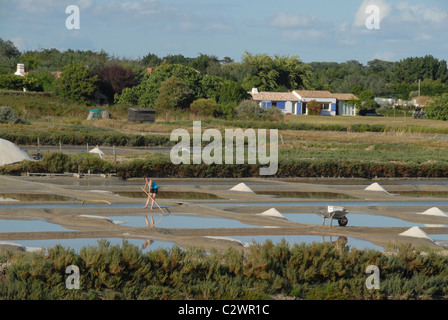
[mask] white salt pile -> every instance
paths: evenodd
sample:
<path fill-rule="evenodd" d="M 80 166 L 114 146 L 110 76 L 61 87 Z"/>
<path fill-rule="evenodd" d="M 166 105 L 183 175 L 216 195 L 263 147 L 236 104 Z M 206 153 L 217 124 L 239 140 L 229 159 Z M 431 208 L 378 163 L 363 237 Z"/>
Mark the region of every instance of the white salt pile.
<path fill-rule="evenodd" d="M 274 208 L 272 208 L 264 212 L 259 214 L 259 215 L 275 217 L 282 218 L 286 219 L 279 211 Z"/>
<path fill-rule="evenodd" d="M 371 191 L 384 192 L 389 195 L 393 195 L 395 194 L 391 194 L 386 190 L 379 184 L 378 183 L 374 183 L 372 184 L 366 188 L 364 189 L 367 191 Z"/>
<path fill-rule="evenodd" d="M 16 163 L 20 162 L 24 160 L 33 160 L 31 156 L 30 156 L 16 145 L 13 143 L 9 141 L 4 139 L 0 139 L 0 166 Z"/>
<path fill-rule="evenodd" d="M 439 216 L 444 217 L 448 217 L 448 215 L 444 212 L 438 208 L 436 207 L 432 207 L 434 208 L 429 209 L 422 213 L 418 213 L 421 214 L 426 215 Z"/>
<path fill-rule="evenodd" d="M 245 183 L 241 183 L 239 184 L 229 190 L 233 191 L 237 191 L 244 192 L 254 193 Z"/>
<path fill-rule="evenodd" d="M 404 236 L 418 238 L 427 239 L 433 241 L 425 232 L 418 227 L 413 227 L 404 232 L 399 234 L 400 236 Z"/>

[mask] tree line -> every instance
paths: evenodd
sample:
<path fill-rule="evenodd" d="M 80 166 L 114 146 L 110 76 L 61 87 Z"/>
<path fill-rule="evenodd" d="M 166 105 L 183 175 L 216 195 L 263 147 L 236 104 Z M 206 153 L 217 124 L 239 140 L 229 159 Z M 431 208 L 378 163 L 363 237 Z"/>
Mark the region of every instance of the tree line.
<path fill-rule="evenodd" d="M 396 62 L 391 62 L 375 59 L 364 65 L 355 59 L 342 63 L 332 62 L 319 62 L 305 63 L 297 56 L 289 56 L 243 53 L 239 63 L 228 57 L 220 58 L 202 53 L 193 58 L 186 57 L 180 54 L 161 57 L 149 52 L 146 56 L 133 59 L 114 57 L 103 51 L 42 49 L 20 52 L 12 42 L 0 39 L 0 89 L 7 89 L 52 92 L 57 95 L 88 104 L 93 102 L 95 93 L 100 92 L 107 97 L 108 104 L 138 105 L 142 107 L 152 107 L 158 110 L 188 110 L 194 101 L 200 100 L 192 110 L 205 115 L 220 115 L 228 117 L 236 113 L 236 106 L 248 97 L 247 92 L 255 87 L 262 91 L 278 91 L 285 92 L 298 89 L 327 90 L 334 92 L 353 93 L 367 102 L 368 107 L 379 107 L 372 102 L 372 97 L 392 97 L 405 100 L 417 96 L 419 87 L 418 80 L 421 80 L 420 95 L 437 96 L 448 92 L 448 70 L 446 61 L 431 56 L 406 58 Z M 17 63 L 24 63 L 28 75 L 26 78 L 13 76 Z"/>

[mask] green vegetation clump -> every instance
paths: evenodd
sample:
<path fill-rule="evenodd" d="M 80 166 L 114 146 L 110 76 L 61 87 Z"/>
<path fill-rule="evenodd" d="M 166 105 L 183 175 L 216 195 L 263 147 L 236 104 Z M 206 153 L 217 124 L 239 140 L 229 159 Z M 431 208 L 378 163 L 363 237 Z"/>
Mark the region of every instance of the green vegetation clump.
<path fill-rule="evenodd" d="M 15 110 L 14 110 L 7 106 L 0 106 L 0 124 L 12 124 L 23 123 L 23 120 L 19 118 Z"/>
<path fill-rule="evenodd" d="M 124 179 L 146 176 L 165 178 L 237 178 L 260 177 L 260 169 L 265 165 L 253 164 L 203 164 L 191 165 L 186 164 L 176 165 L 172 163 L 168 155 L 157 154 L 149 155 L 142 159 L 137 159 L 120 163 L 115 163 L 102 159 L 95 155 L 84 153 L 77 155 L 66 155 L 60 152 L 46 153 L 41 161 L 25 161 L 15 164 L 0 167 L 0 174 L 18 175 L 29 172 L 38 173 L 78 173 L 78 164 L 81 172 L 102 173 L 112 173 Z M 300 177 L 323 178 L 362 178 L 366 179 L 379 178 L 439 178 L 448 176 L 448 163 L 442 159 L 438 161 L 426 163 L 418 163 L 411 161 L 404 163 L 394 163 L 380 157 L 388 154 L 387 150 L 382 153 L 377 152 L 378 162 L 362 160 L 354 149 L 347 157 L 353 153 L 353 159 L 340 160 L 332 158 L 331 153 L 324 158 L 310 159 L 295 159 L 294 153 L 285 159 L 280 158 L 277 173 L 271 177 L 278 178 L 295 178 Z M 391 152 L 392 159 L 395 153 Z"/>
<path fill-rule="evenodd" d="M 448 121 L 448 93 L 446 93 L 434 99 L 434 101 L 430 103 L 426 111 L 425 109 L 426 115 L 429 119 Z"/>
<path fill-rule="evenodd" d="M 446 299 L 448 291 L 448 257 L 426 248 L 420 249 L 407 245 L 391 246 L 387 255 L 376 250 L 363 250 L 320 243 L 289 245 L 285 240 L 275 246 L 269 239 L 263 244 L 253 244 L 247 253 L 231 247 L 222 252 L 214 251 L 207 255 L 201 248 L 183 250 L 178 247 L 142 252 L 139 248 L 124 241 L 122 245 L 111 245 L 107 240 L 100 240 L 97 246 L 84 247 L 78 251 L 58 245 L 45 252 L 7 252 L 0 255 L 6 269 L 0 280 L 0 299 L 18 300 L 69 299 L 87 300 L 110 299 L 122 300 L 149 299 L 189 299 L 204 300 L 227 299 L 237 300 L 250 299 L 271 299 L 275 296 L 300 299 L 358 300 L 373 299 Z M 66 289 L 66 268 L 72 264 L 79 268 L 80 277 L 79 290 Z M 368 289 L 365 284 L 367 279 L 366 268 L 371 265 L 377 266 L 380 271 L 380 289 Z"/>

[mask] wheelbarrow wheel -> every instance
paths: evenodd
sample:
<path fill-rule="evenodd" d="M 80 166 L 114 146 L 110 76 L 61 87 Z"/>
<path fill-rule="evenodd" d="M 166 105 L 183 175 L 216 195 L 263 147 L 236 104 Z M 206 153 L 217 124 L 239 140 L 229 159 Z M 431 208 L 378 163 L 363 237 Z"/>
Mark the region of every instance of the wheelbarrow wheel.
<path fill-rule="evenodd" d="M 341 226 L 343 227 L 347 225 L 348 223 L 348 219 L 345 217 L 341 217 L 343 218 L 338 219 L 338 223 L 340 227 Z"/>

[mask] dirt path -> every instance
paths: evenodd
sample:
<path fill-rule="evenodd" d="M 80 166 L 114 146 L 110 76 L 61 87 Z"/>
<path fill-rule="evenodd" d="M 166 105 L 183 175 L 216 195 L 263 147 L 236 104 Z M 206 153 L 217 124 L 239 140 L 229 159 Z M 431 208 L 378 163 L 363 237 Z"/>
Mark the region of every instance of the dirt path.
<path fill-rule="evenodd" d="M 344 227 L 324 225 L 315 225 L 296 223 L 288 220 L 288 214 L 317 213 L 320 208 L 315 203 L 343 201 L 347 203 L 379 202 L 387 205 L 376 206 L 352 205 L 349 209 L 373 215 L 387 216 L 418 224 L 447 225 L 448 218 L 414 214 L 429 209 L 428 203 L 438 200 L 431 198 L 414 198 L 388 195 L 382 192 L 365 191 L 359 184 L 347 185 L 323 184 L 255 179 L 245 179 L 247 185 L 252 183 L 252 189 L 257 192 L 281 191 L 288 192 L 297 192 L 336 193 L 354 197 L 347 200 L 324 200 L 291 198 L 285 199 L 250 193 L 229 190 L 229 184 L 237 185 L 240 181 L 221 179 L 198 180 L 190 179 L 187 184 L 180 185 L 171 179 L 157 179 L 164 191 L 212 193 L 221 199 L 214 200 L 157 199 L 159 205 L 168 207 L 172 216 L 183 214 L 231 219 L 248 225 L 248 228 L 146 228 L 143 218 L 151 212 L 143 207 L 145 200 L 118 196 L 114 192 L 120 191 L 138 192 L 141 186 L 138 182 L 125 184 L 118 181 L 99 178 L 91 179 L 92 184 L 83 184 L 71 177 L 39 178 L 0 176 L 0 195 L 37 193 L 42 194 L 55 194 L 77 199 L 63 202 L 66 207 L 60 206 L 61 202 L 0 202 L 0 221 L 11 219 L 43 219 L 68 229 L 68 231 L 46 232 L 0 232 L 0 241 L 10 241 L 48 239 L 115 238 L 156 239 L 177 243 L 182 247 L 197 246 L 208 250 L 212 248 L 223 249 L 230 245 L 244 249 L 248 248 L 243 242 L 231 240 L 231 237 L 246 236 L 270 236 L 311 235 L 339 239 L 354 238 L 366 240 L 378 246 L 384 247 L 391 242 L 410 242 L 441 248 L 429 240 L 410 237 L 398 236 L 409 228 L 395 227 L 362 227 L 350 226 Z M 444 183 L 420 186 L 412 184 L 388 185 L 389 192 L 412 191 L 418 188 L 428 191 L 448 191 L 448 186 Z M 142 227 L 131 227 L 115 224 L 110 220 L 97 217 L 142 216 Z M 448 228 L 443 227 L 421 228 L 428 234 L 448 234 Z M 285 218 L 259 215 L 274 206 Z M 419 203 L 414 206 L 400 206 L 393 203 L 409 201 Z M 99 204 L 94 207 L 82 206 L 89 204 Z M 439 208 L 448 212 L 448 206 Z M 247 205 L 252 203 L 258 204 L 253 206 Z"/>

